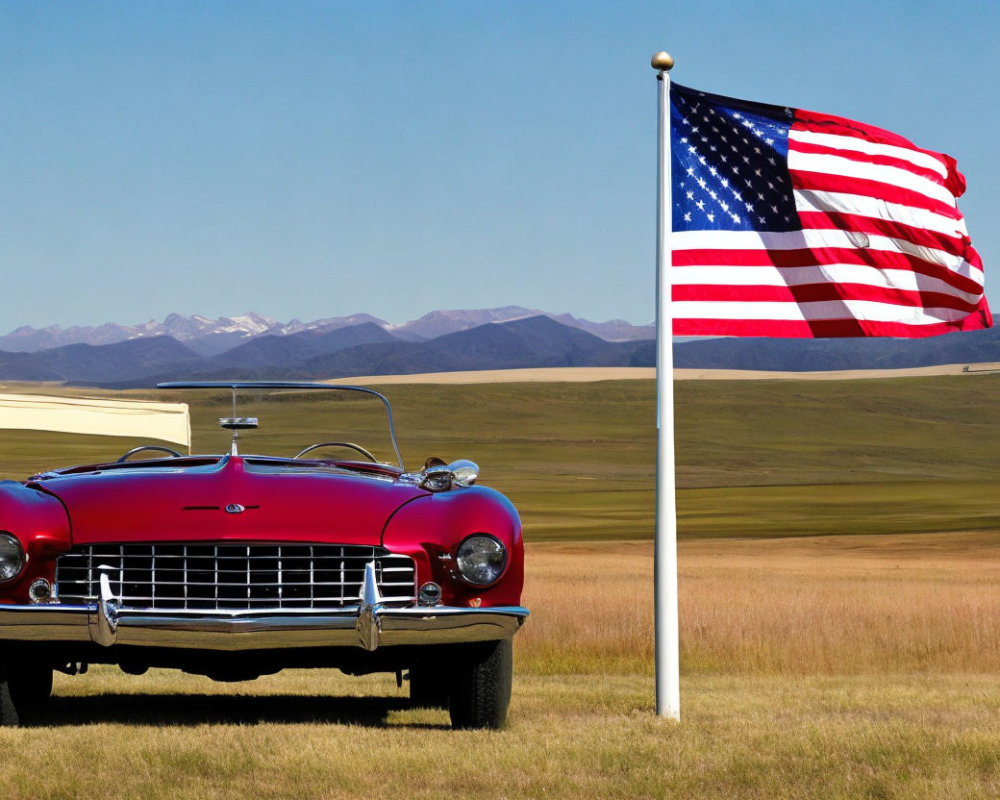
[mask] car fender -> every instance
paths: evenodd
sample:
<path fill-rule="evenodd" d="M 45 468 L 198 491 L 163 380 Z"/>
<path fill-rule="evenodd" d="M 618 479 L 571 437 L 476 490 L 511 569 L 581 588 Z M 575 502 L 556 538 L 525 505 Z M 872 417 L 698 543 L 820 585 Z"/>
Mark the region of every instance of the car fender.
<path fill-rule="evenodd" d="M 521 521 L 512 503 L 500 493 L 487 487 L 472 486 L 421 496 L 403 505 L 388 521 L 383 532 L 382 545 L 393 552 L 408 554 L 417 561 L 418 583 L 433 580 L 442 586 L 444 604 L 469 606 L 518 605 L 523 584 L 523 545 Z M 460 577 L 455 559 L 459 545 L 465 538 L 476 533 L 487 533 L 499 539 L 507 549 L 507 561 L 504 571 L 495 583 L 487 587 L 473 586 Z"/>
<path fill-rule="evenodd" d="M 23 602 L 27 595 L 27 588 L 33 580 L 42 577 L 53 580 L 55 558 L 70 547 L 71 541 L 70 523 L 64 507 L 57 498 L 14 481 L 0 481 L 0 531 L 9 533 L 17 538 L 26 552 L 27 560 L 25 567 L 18 577 L 5 584 L 0 584 L 0 603 L 10 603 Z"/>

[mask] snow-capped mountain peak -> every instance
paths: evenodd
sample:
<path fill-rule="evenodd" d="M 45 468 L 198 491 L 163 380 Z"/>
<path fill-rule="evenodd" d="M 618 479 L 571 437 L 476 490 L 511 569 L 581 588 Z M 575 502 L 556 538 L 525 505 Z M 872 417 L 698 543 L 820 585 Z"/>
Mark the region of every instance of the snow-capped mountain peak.
<path fill-rule="evenodd" d="M 653 326 L 635 326 L 620 320 L 603 323 L 594 323 L 565 314 L 557 314 L 515 306 L 470 310 L 436 310 L 403 324 L 391 323 L 367 313 L 360 313 L 305 322 L 295 319 L 283 323 L 252 311 L 213 319 L 197 314 L 186 316 L 171 312 L 161 321 L 153 320 L 133 325 L 110 323 L 94 326 L 73 326 L 65 328 L 55 325 L 40 329 L 22 325 L 0 339 L 0 350 L 11 352 L 33 352 L 71 344 L 105 345 L 134 339 L 168 336 L 188 345 L 204 355 L 216 353 L 262 335 L 286 336 L 306 331 L 328 331 L 372 323 L 400 338 L 412 340 L 424 340 L 490 323 L 507 322 L 534 316 L 546 315 L 565 325 L 580 328 L 610 341 L 621 341 L 654 338 Z"/>

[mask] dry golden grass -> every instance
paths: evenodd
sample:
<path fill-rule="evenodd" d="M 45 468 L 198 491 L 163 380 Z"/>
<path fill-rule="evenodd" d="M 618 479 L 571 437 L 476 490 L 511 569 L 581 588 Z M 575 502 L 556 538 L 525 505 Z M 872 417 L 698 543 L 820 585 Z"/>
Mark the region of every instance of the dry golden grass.
<path fill-rule="evenodd" d="M 682 637 L 685 668 L 733 673 L 776 672 L 802 674 L 847 674 L 910 671 L 935 672 L 1000 672 L 1000 605 L 996 591 L 1000 574 L 1000 534 L 976 533 L 862 537 L 819 537 L 798 542 L 733 542 L 728 546 L 690 543 L 682 548 Z"/>
<path fill-rule="evenodd" d="M 939 672 L 1000 672 L 1000 534 L 975 533 L 680 542 L 681 665 L 686 672 L 816 674 L 848 674 L 909 671 Z M 518 637 L 523 667 L 549 675 L 563 672 L 650 673 L 653 662 L 652 544 L 539 544 L 528 547 L 529 567 L 524 602 L 534 610 L 530 623 Z"/>
<path fill-rule="evenodd" d="M 626 543 L 582 544 L 540 543 L 527 546 L 527 568 L 523 603 L 533 611 L 531 617 L 516 639 L 521 669 L 546 674 L 573 673 L 651 673 L 653 662 L 652 543 Z"/>
<path fill-rule="evenodd" d="M 391 677 L 349 678 L 330 671 L 290 671 L 249 684 L 225 685 L 163 669 L 135 678 L 101 666 L 82 677 L 57 676 L 55 700 L 39 727 L 0 730 L 0 786 L 9 800 L 92 797 L 157 800 L 386 797 L 596 798 L 976 798 L 1000 796 L 1000 697 L 996 684 L 1000 623 L 994 610 L 1000 535 L 972 534 L 687 542 L 680 546 L 683 650 L 682 724 L 672 724 L 653 716 L 651 549 L 648 543 L 530 545 L 526 600 L 535 613 L 519 636 L 510 726 L 502 732 L 451 732 L 445 711 L 410 711 Z"/>
<path fill-rule="evenodd" d="M 66 710 L 48 727 L 0 731 L 0 785 L 9 800 L 100 798 L 108 800 L 228 800 L 396 797 L 421 798 L 722 798 L 987 798 L 1000 792 L 1000 709 L 993 679 L 979 676 L 865 676 L 861 677 L 689 676 L 682 681 L 684 720 L 676 726 L 651 715 L 652 680 L 633 676 L 519 676 L 510 727 L 501 733 L 448 731 L 444 712 L 396 711 L 392 701 L 342 696 L 356 690 L 393 694 L 394 683 L 294 673 L 262 680 L 245 697 L 190 696 L 211 686 L 195 678 L 153 676 L 153 681 L 95 675 L 112 695 L 64 698 L 56 703 Z M 58 682 L 60 693 L 84 686 L 79 680 Z M 287 689 L 314 694 L 297 698 L 281 693 Z M 152 690 L 152 697 L 132 696 L 135 690 Z"/>

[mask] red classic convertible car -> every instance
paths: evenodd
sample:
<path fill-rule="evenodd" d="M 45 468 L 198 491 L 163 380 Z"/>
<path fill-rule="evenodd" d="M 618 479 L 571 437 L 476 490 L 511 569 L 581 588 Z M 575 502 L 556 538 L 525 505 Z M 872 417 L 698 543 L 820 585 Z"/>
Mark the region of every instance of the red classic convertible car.
<path fill-rule="evenodd" d="M 116 461 L 54 470 L 18 482 L 0 481 L 0 723 L 13 724 L 30 717 L 51 694 L 53 670 L 80 673 L 88 663 L 115 664 L 127 673 L 141 674 L 151 667 L 175 668 L 223 681 L 248 680 L 289 667 L 336 667 L 349 674 L 389 672 L 408 679 L 413 705 L 447 707 L 455 728 L 496 728 L 504 725 L 510 696 L 512 638 L 529 614 L 519 603 L 524 574 L 520 521 L 512 504 L 496 491 L 477 485 L 478 467 L 470 461 L 443 462 L 432 458 L 415 473 L 403 470 L 388 400 L 379 393 L 363 387 L 267 382 L 163 383 L 162 388 L 231 388 L 235 415 L 219 421 L 233 436 L 230 453 L 188 456 L 155 444 L 134 449 Z M 244 455 L 238 451 L 237 432 L 256 427 L 257 419 L 235 416 L 237 394 L 244 389 L 318 389 L 371 394 L 383 402 L 398 465 L 382 464 L 363 446 L 347 441 L 321 441 L 292 456 Z M 132 459 L 146 449 L 155 457 Z"/>

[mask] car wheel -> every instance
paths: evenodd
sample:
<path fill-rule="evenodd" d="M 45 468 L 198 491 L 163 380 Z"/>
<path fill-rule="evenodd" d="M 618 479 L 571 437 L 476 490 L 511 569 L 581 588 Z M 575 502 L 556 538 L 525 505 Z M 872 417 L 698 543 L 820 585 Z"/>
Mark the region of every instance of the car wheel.
<path fill-rule="evenodd" d="M 3 680 L 0 684 L 0 725 L 17 725 L 26 719 L 30 720 L 31 716 L 45 705 L 51 696 L 53 673 L 52 667 L 43 667 L 33 664 L 8 664 L 3 669 Z"/>
<path fill-rule="evenodd" d="M 453 727 L 457 729 L 499 729 L 504 726 L 511 694 L 512 674 L 512 639 L 506 639 L 469 648 L 468 658 L 457 665 L 449 695 L 449 709 Z"/>
<path fill-rule="evenodd" d="M 15 726 L 20 725 L 20 720 L 13 702 L 8 684 L 6 680 L 0 680 L 0 727 Z"/>
<path fill-rule="evenodd" d="M 34 664 L 20 664 L 7 666 L 7 680 L 15 705 L 20 709 L 36 708 L 46 705 L 51 696 L 53 681 L 53 668 Z"/>
<path fill-rule="evenodd" d="M 410 668 L 409 673 L 411 708 L 447 709 L 449 705 L 449 692 L 447 676 L 442 674 L 442 670 L 424 665 L 420 665 Z"/>

